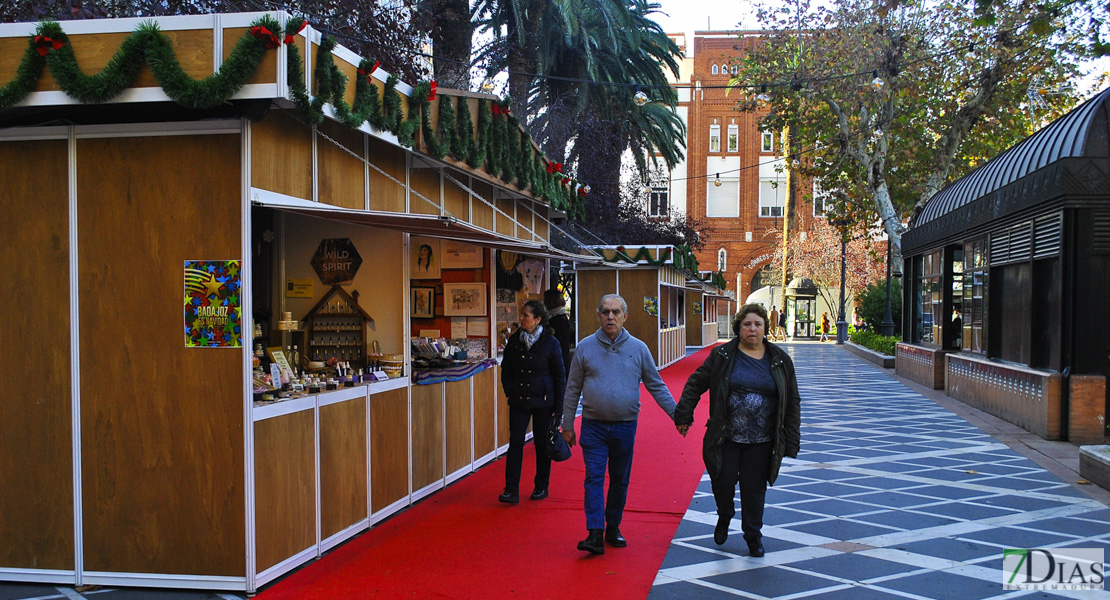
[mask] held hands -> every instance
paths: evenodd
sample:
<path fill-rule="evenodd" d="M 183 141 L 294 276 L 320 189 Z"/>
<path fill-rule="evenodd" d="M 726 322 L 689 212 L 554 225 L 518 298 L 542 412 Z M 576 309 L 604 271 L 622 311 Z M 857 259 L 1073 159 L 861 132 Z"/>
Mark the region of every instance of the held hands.
<path fill-rule="evenodd" d="M 576 444 L 576 433 L 572 430 L 562 430 L 562 436 L 564 440 L 570 447 L 574 447 Z"/>
<path fill-rule="evenodd" d="M 690 428 L 690 424 L 676 425 L 676 430 L 685 438 Z"/>

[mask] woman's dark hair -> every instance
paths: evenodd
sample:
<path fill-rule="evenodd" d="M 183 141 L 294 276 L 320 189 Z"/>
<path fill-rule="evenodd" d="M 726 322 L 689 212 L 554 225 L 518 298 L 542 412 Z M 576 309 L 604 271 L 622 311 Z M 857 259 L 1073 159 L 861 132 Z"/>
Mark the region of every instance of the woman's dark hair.
<path fill-rule="evenodd" d="M 749 314 L 754 313 L 758 314 L 764 321 L 765 336 L 769 326 L 769 317 L 767 311 L 762 305 L 754 303 L 750 303 L 742 306 L 733 318 L 731 322 L 731 329 L 736 336 L 740 336 L 740 326 L 745 317 Z"/>
<path fill-rule="evenodd" d="M 548 313 L 544 303 L 538 300 L 529 300 L 524 305 L 522 309 L 528 309 L 533 317 L 540 319 L 540 326 L 546 326 L 548 321 Z"/>
<path fill-rule="evenodd" d="M 418 266 L 430 266 L 432 260 L 434 255 L 432 247 L 428 244 L 421 244 L 418 248 L 418 257 L 417 262 Z M 427 262 L 422 263 L 421 257 L 419 256 L 419 252 L 427 248 Z"/>
<path fill-rule="evenodd" d="M 560 307 L 564 307 L 566 303 L 562 292 L 557 289 L 553 288 L 547 290 L 544 294 L 543 304 L 546 306 L 547 310 L 552 310 Z"/>

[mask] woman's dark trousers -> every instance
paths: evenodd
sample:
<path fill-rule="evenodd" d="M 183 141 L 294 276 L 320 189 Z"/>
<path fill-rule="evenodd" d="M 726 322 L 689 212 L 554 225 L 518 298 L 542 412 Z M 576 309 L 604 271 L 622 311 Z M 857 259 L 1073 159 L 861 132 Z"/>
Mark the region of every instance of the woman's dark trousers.
<path fill-rule="evenodd" d="M 722 458 L 721 471 L 717 480 L 711 483 L 719 517 L 727 517 L 731 519 L 735 514 L 735 492 L 738 482 L 740 489 L 741 513 L 741 527 L 744 539 L 748 542 L 753 542 L 761 539 L 766 490 L 772 452 L 772 442 L 753 444 L 743 444 L 727 441 L 722 446 Z"/>
<path fill-rule="evenodd" d="M 535 489 L 547 489 L 550 477 L 551 461 L 545 452 L 546 434 L 554 408 L 520 409 L 510 406 L 509 413 L 510 438 L 506 462 L 506 490 L 518 493 L 522 467 L 525 438 L 529 419 L 533 425 L 533 441 L 536 452 L 536 473 L 534 481 Z"/>

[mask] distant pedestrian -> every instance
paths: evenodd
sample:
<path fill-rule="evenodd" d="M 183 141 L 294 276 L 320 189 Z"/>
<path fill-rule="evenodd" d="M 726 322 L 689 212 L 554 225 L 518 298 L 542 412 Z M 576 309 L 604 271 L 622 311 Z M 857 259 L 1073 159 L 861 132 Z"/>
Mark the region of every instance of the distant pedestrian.
<path fill-rule="evenodd" d="M 821 319 L 821 336 L 820 341 L 823 342 L 827 341 L 830 331 L 830 321 L 827 312 L 823 312 Z"/>
<path fill-rule="evenodd" d="M 769 319 L 769 327 L 768 338 L 772 341 L 776 341 L 777 337 L 776 333 L 779 320 L 779 313 L 776 307 L 773 304 Z"/>
<path fill-rule="evenodd" d="M 536 462 L 532 500 L 548 498 L 551 460 L 545 449 L 545 435 L 552 419 L 558 418 L 566 385 L 562 350 L 546 320 L 548 316 L 544 304 L 537 300 L 526 301 L 520 312 L 520 328 L 507 340 L 501 365 L 501 382 L 509 404 L 509 445 L 505 467 L 505 487 L 499 498 L 500 502 L 515 504 L 519 501 L 519 491 L 526 432 L 530 420 L 532 425 Z"/>
<path fill-rule="evenodd" d="M 565 305 L 565 300 L 562 292 L 555 288 L 547 290 L 544 294 L 544 304 L 548 310 L 548 320 L 554 336 L 559 341 L 562 351 L 564 366 L 567 374 L 569 374 L 570 364 L 572 335 L 569 317 Z"/>
<path fill-rule="evenodd" d="M 786 328 L 787 322 L 787 315 L 785 307 L 784 310 L 779 314 L 778 321 L 778 339 L 781 341 L 785 341 L 787 336 Z"/>
<path fill-rule="evenodd" d="M 711 352 L 704 363 L 688 379 L 675 412 L 676 429 L 685 436 L 694 420 L 694 411 L 704 392 L 709 391 L 710 407 L 702 454 L 711 481 L 718 517 L 713 540 L 719 546 L 726 542 L 731 520 L 735 514 L 735 491 L 739 482 L 741 510 L 741 528 L 751 556 L 759 557 L 765 554 L 761 533 L 767 485 L 775 482 L 784 456 L 797 457 L 800 447 L 800 398 L 794 366 L 789 356 L 778 346 L 763 339 L 769 318 L 762 306 L 747 303 L 733 319 L 732 326 L 738 337 Z"/>
<path fill-rule="evenodd" d="M 627 543 L 620 530 L 630 477 L 640 404 L 640 387 L 641 381 L 660 407 L 673 419 L 675 408 L 674 400 L 659 374 L 648 346 L 624 330 L 628 307 L 626 301 L 615 293 L 602 297 L 597 309 L 600 328 L 592 335 L 579 342 L 572 360 L 563 407 L 563 437 L 570 446 L 577 444 L 574 423 L 581 396 L 582 412 L 580 444 L 585 467 L 584 502 L 588 535 L 577 547 L 593 554 L 604 554 L 606 542 L 613 547 L 625 547 Z M 609 486 L 607 496 L 604 489 L 607 467 L 609 476 Z"/>

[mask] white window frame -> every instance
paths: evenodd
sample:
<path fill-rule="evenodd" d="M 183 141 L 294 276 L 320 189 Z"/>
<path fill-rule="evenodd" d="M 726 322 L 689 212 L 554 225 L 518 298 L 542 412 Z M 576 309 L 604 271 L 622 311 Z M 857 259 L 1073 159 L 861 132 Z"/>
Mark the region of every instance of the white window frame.
<path fill-rule="evenodd" d="M 761 134 L 761 151 L 765 153 L 772 152 L 774 151 L 774 133 L 771 131 L 763 131 Z"/>
<path fill-rule="evenodd" d="M 717 255 L 717 264 L 719 272 L 725 272 L 727 269 L 727 249 L 723 247 L 719 249 Z"/>
<path fill-rule="evenodd" d="M 736 65 L 732 65 L 730 69 L 730 74 L 734 75 L 738 74 L 738 66 Z"/>
<path fill-rule="evenodd" d="M 782 218 L 784 213 L 786 186 L 786 178 L 775 178 L 763 177 L 760 180 L 759 193 L 759 218 Z M 764 193 L 766 183 L 774 183 L 778 185 L 774 187 L 776 203 L 769 202 Z"/>
<path fill-rule="evenodd" d="M 828 202 L 832 199 L 831 195 L 823 191 L 815 182 L 813 186 L 812 198 L 813 212 L 813 216 L 816 218 L 827 218 L 828 209 Z M 818 210 L 819 206 L 821 210 Z"/>
<path fill-rule="evenodd" d="M 710 125 L 709 144 L 709 152 L 714 153 L 720 152 L 720 125 L 716 124 Z"/>
<path fill-rule="evenodd" d="M 711 67 L 711 74 L 715 75 L 719 74 L 719 69 L 717 64 L 712 64 Z"/>
<path fill-rule="evenodd" d="M 670 217 L 670 212 L 669 189 L 667 181 L 655 181 L 650 184 L 650 189 L 648 201 L 648 214 L 652 217 Z M 661 199 L 660 203 L 655 200 L 657 197 Z M 658 209 L 662 204 L 662 210 Z"/>
<path fill-rule="evenodd" d="M 739 152 L 739 129 L 737 124 L 730 124 L 727 128 L 727 152 L 734 153 Z"/>

